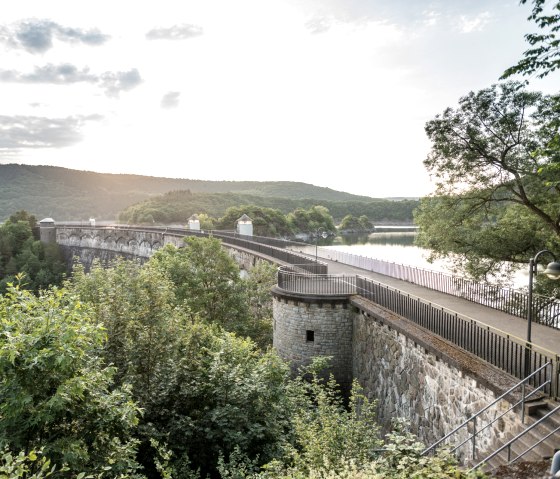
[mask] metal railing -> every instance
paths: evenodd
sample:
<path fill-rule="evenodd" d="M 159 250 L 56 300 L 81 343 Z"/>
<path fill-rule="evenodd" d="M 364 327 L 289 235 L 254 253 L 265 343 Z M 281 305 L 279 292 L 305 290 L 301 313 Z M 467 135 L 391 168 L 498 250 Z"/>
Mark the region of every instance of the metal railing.
<path fill-rule="evenodd" d="M 505 312 L 509 314 L 525 318 L 527 314 L 528 302 L 528 295 L 524 292 L 491 284 L 472 281 L 445 273 L 380 260 L 318 247 L 319 258 L 331 260 L 370 271 L 455 296 Z M 560 329 L 560 302 L 555 299 L 537 295 L 533 295 L 534 322 Z"/>
<path fill-rule="evenodd" d="M 470 417 L 450 432 L 423 451 L 422 455 L 434 452 L 438 447 L 463 434 L 468 436 L 449 450 L 450 452 L 458 455 L 459 449 L 467 445 L 471 448 L 471 458 L 475 461 L 477 453 L 477 438 L 487 431 L 492 425 L 512 411 L 520 405 L 521 422 L 524 423 L 525 417 L 525 404 L 527 400 L 534 396 L 550 384 L 551 384 L 554 371 L 553 362 L 548 362 L 505 392 L 489 404 Z M 501 412 L 498 406 L 494 417 L 484 425 L 481 424 L 481 417 L 484 413 L 489 414 L 490 410 L 507 397 L 511 407 Z M 543 370 L 548 370 L 546 376 L 546 380 L 537 387 L 527 391 L 527 385 L 533 377 L 540 377 Z M 510 399 L 518 389 L 522 398 L 516 401 Z"/>
<path fill-rule="evenodd" d="M 331 260 L 370 271 L 465 299 L 523 318 L 527 317 L 528 295 L 524 292 L 491 284 L 472 281 L 444 273 L 385 261 L 319 247 L 317 250 L 320 258 Z M 308 256 L 301 252 L 314 246 L 307 243 L 267 237 L 240 235 L 233 231 L 199 231 L 182 228 L 152 227 L 142 227 L 122 225 L 90 227 L 89 225 L 81 225 L 57 223 L 57 227 L 62 226 L 98 229 L 112 229 L 117 228 L 125 230 L 145 231 L 182 236 L 212 236 L 222 239 L 225 243 L 241 245 L 244 240 L 246 248 L 261 252 L 281 261 L 296 263 L 315 262 Z M 560 302 L 555 299 L 533 294 L 533 315 L 534 321 L 544 325 L 560 329 Z M 297 256 L 290 259 L 276 251 L 272 254 L 264 253 L 266 249 L 257 245 L 267 245 L 282 250 L 290 249 Z"/>
<path fill-rule="evenodd" d="M 525 378 L 524 362 L 526 351 L 530 353 L 530 370 L 534 371 L 552 360 L 554 369 L 550 382 L 543 391 L 549 397 L 559 397 L 560 356 L 552 352 L 502 331 L 441 307 L 437 307 L 422 299 L 395 289 L 367 278 L 358 276 L 356 280 L 357 293 L 381 306 L 398 314 L 508 373 L 521 380 Z M 542 370 L 538 375 L 533 376 L 529 384 L 533 387 L 537 387 L 545 381 L 544 374 Z"/>
<path fill-rule="evenodd" d="M 560 409 L 560 404 L 551 411 L 517 435 L 505 444 L 472 467 L 469 472 L 474 470 L 480 467 L 507 449 L 507 463 L 510 464 L 520 459 L 548 439 L 560 431 L 560 426 L 557 427 L 521 453 L 512 459 L 512 446 L 519 441 L 532 430 L 551 419 L 551 418 L 559 413 Z"/>
<path fill-rule="evenodd" d="M 287 292 L 299 294 L 336 296 L 345 295 L 352 295 L 357 293 L 356 284 L 356 277 L 352 275 L 350 276 L 339 275 L 317 274 L 302 273 L 299 265 L 280 267 L 278 271 L 278 287 Z"/>

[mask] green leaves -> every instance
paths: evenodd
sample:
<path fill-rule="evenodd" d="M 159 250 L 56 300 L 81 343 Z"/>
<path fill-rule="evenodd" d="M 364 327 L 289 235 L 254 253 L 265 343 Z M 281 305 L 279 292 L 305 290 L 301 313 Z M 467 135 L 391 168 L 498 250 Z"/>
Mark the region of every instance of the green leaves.
<path fill-rule="evenodd" d="M 115 470 L 129 470 L 123 463 L 134 454 L 134 446 L 129 436 L 136 424 L 138 411 L 126 390 L 113 387 L 114 368 L 103 366 L 100 355 L 105 339 L 105 333 L 100 325 L 91 321 L 88 309 L 74 296 L 63 290 L 51 290 L 36 297 L 27 292 L 12 287 L 5 296 L 0 296 L 0 445 L 15 450 L 41 449 L 57 465 L 67 464 L 75 471 L 94 471 L 105 464 L 117 447 L 122 457 L 113 463 Z"/>
<path fill-rule="evenodd" d="M 501 79 L 505 79 L 517 74 L 522 74 L 523 76 L 536 75 L 539 79 L 544 77 L 560 68 L 560 38 L 559 34 L 560 30 L 560 2 L 547 4 L 551 7 L 549 12 L 544 12 L 546 5 L 545 0 L 533 0 L 533 8 L 528 20 L 532 20 L 542 32 L 540 33 L 532 33 L 525 35 L 525 39 L 531 47 L 523 53 L 523 57 L 517 64 L 507 69 L 503 74 Z M 522 0 L 523 5 L 528 0 Z"/>
<path fill-rule="evenodd" d="M 456 109 L 449 108 L 426 124 L 426 131 L 432 142 L 432 150 L 424 163 L 437 182 L 437 192 L 433 198 L 424 199 L 415 214 L 415 221 L 420 227 L 419 244 L 433 250 L 433 257 L 451 257 L 457 266 L 477 278 L 500 271 L 506 262 L 524 262 L 544 246 L 558 243 L 560 236 L 560 178 L 557 164 L 559 155 L 558 128 L 560 117 L 558 98 L 525 91 L 519 83 L 510 82 L 471 93 L 461 99 Z"/>

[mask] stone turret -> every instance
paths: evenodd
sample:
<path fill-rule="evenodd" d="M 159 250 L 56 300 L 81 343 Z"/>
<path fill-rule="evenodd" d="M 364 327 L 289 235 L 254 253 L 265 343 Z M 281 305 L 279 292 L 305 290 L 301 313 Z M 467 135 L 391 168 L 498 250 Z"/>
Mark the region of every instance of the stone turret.
<path fill-rule="evenodd" d="M 188 229 L 192 231 L 200 231 L 200 221 L 197 215 L 193 214 L 188 220 Z"/>
<path fill-rule="evenodd" d="M 39 222 L 40 240 L 45 243 L 56 243 L 56 227 L 54 219 L 50 218 L 45 218 Z"/>
<path fill-rule="evenodd" d="M 252 220 L 250 217 L 245 214 L 243 214 L 237 221 L 237 233 L 241 235 L 248 236 L 253 236 L 253 225 Z"/>

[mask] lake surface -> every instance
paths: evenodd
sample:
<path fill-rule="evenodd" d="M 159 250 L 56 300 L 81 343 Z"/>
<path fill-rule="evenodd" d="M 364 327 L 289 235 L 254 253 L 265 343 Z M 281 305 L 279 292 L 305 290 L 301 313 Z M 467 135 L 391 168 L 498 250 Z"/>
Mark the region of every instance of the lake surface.
<path fill-rule="evenodd" d="M 415 228 L 404 231 L 400 228 L 391 228 L 387 227 L 370 234 L 337 236 L 337 237 L 319 241 L 319 246 L 325 248 L 343 252 L 420 268 L 435 271 L 450 273 L 448 263 L 442 260 L 438 260 L 431 263 L 427 260 L 430 251 L 413 244 L 417 234 Z M 515 274 L 512 283 L 512 287 L 521 288 L 528 285 L 528 266 Z"/>

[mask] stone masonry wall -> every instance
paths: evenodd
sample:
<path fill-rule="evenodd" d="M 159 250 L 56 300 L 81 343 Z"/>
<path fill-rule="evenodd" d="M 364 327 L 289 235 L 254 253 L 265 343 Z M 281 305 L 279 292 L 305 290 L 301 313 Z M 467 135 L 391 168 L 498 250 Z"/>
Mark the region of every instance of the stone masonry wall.
<path fill-rule="evenodd" d="M 343 389 L 348 390 L 352 380 L 352 337 L 353 311 L 345 300 L 330 302 L 317 298 L 298 301 L 298 298 L 287 298 L 274 294 L 273 307 L 274 326 L 273 331 L 273 344 L 280 356 L 291 363 L 292 368 L 295 372 L 301 366 L 309 364 L 312 358 L 316 356 L 333 356 L 331 371 Z"/>
<path fill-rule="evenodd" d="M 403 417 L 410 421 L 411 431 L 427 444 L 432 444 L 490 403 L 497 397 L 496 393 L 468 374 L 435 354 L 389 325 L 373 316 L 357 312 L 354 318 L 353 333 L 353 374 L 370 398 L 378 398 L 378 421 L 386 427 L 394 417 Z M 497 421 L 496 437 L 488 430 L 477 442 L 477 449 L 484 451 L 489 449 L 494 441 L 502 438 L 509 432 L 517 431 L 521 426 L 519 415 L 511 412 Z M 487 423 L 511 406 L 507 401 L 500 401 L 497 406 L 481 416 L 478 425 Z M 469 441 L 459 452 L 461 458 L 469 458 L 473 451 Z M 465 427 L 454 443 L 462 442 L 473 429 L 470 425 L 467 431 Z"/>

